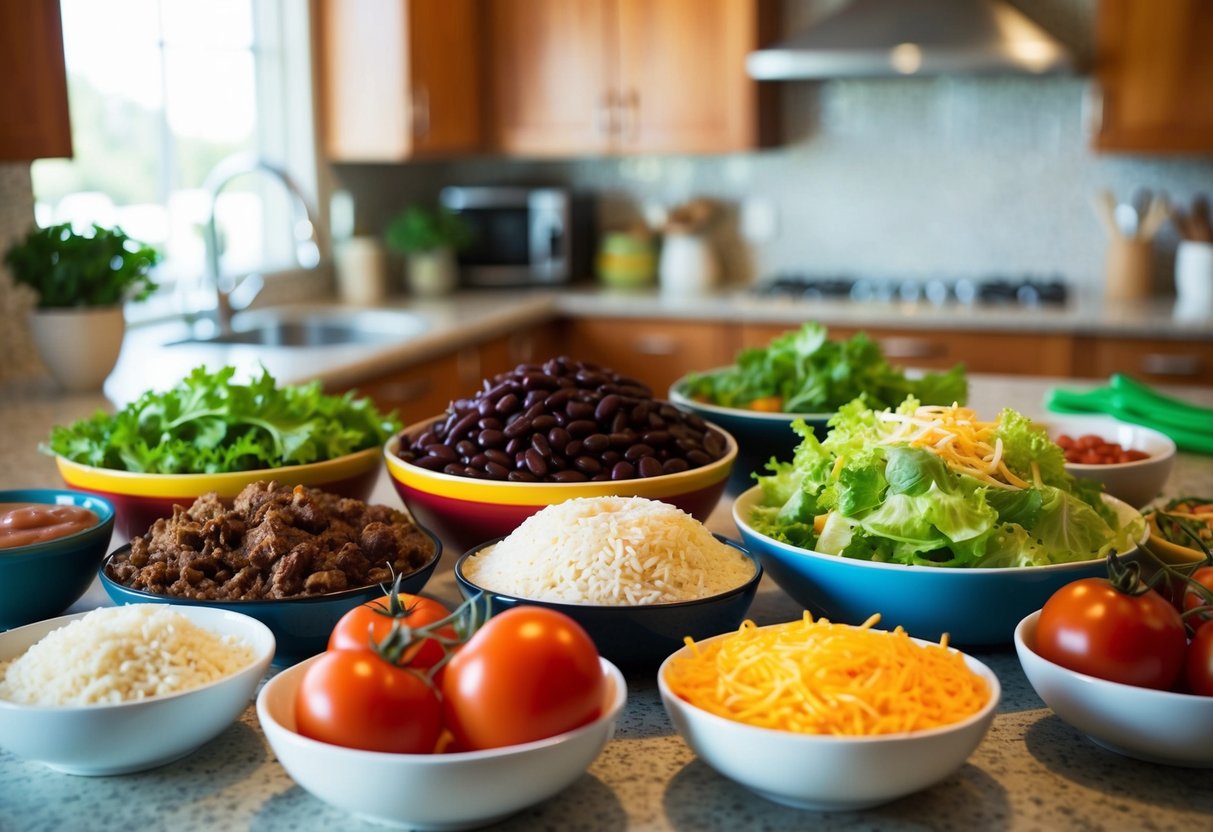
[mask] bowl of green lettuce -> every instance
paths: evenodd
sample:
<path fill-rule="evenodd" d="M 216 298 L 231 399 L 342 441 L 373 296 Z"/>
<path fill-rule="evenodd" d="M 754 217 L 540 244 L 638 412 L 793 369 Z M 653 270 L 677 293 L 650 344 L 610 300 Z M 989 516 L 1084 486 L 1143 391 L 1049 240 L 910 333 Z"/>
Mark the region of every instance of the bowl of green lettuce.
<path fill-rule="evenodd" d="M 1140 514 L 1131 506 L 1101 493 L 1097 483 L 1075 479 L 1065 471 L 1064 457 L 1043 426 L 1008 408 L 991 421 L 982 421 L 967 407 L 924 407 L 911 397 L 894 409 L 875 410 L 860 400 L 847 404 L 831 420 L 829 433 L 821 441 L 803 422 L 793 424 L 801 440 L 791 460 L 779 463 L 734 502 L 734 519 L 745 543 L 780 587 L 814 614 L 856 625 L 879 612 L 883 627 L 903 626 L 912 636 L 936 641 L 946 633 L 955 644 L 979 645 L 1010 643 L 1018 621 L 1041 606 L 1056 589 L 1075 579 L 1106 574 L 1108 557 L 1131 558 L 1147 532 Z"/>
<path fill-rule="evenodd" d="M 225 367 L 213 372 L 199 366 L 169 390 L 148 392 L 113 413 L 101 412 L 67 425 L 54 426 L 41 450 L 54 456 L 60 475 L 69 488 L 101 495 L 115 504 L 115 531 L 127 538 L 144 533 L 157 518 L 171 516 L 175 505 L 188 507 L 201 495 L 210 492 L 232 499 L 249 483 L 266 479 L 292 486 L 303 485 L 362 500 L 370 496 L 382 467 L 382 445 L 401 427 L 395 414 L 382 415 L 370 399 L 324 393 L 318 381 L 295 385 L 279 383 L 266 371 L 246 382 L 237 381 L 234 368 Z"/>
<path fill-rule="evenodd" d="M 740 450 L 726 490 L 734 495 L 754 484 L 754 474 L 764 472 L 769 461 L 790 459 L 800 439 L 791 426 L 798 418 L 824 438 L 829 418 L 843 405 L 861 396 L 873 408 L 896 405 L 911 395 L 928 404 L 966 403 L 967 381 L 962 365 L 945 372 L 912 373 L 888 363 L 878 343 L 861 332 L 847 339 L 831 340 L 825 326 L 810 321 L 773 339 L 765 346 L 740 350 L 733 365 L 686 374 L 669 388 L 669 401 L 723 427 L 737 439 Z"/>

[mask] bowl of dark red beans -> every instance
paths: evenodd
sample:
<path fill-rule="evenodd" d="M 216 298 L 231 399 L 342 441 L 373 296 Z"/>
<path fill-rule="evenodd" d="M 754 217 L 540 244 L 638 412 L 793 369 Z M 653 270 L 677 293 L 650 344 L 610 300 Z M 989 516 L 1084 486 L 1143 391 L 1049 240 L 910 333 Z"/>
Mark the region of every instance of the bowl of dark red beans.
<path fill-rule="evenodd" d="M 109 501 L 96 495 L 65 489 L 19 489 L 0 491 L 0 631 L 58 615 L 81 597 L 90 585 L 109 546 L 114 526 L 114 507 Z"/>
<path fill-rule="evenodd" d="M 640 382 L 593 363 L 558 356 L 540 364 L 523 364 L 486 380 L 476 394 L 452 402 L 444 413 L 409 426 L 386 443 L 384 453 L 392 484 L 417 521 L 460 550 L 510 533 L 526 518 L 546 506 L 579 497 L 638 496 L 670 503 L 705 522 L 722 495 L 738 451 L 734 438 L 723 429 L 652 395 L 651 390 Z"/>
<path fill-rule="evenodd" d="M 1142 508 L 1159 496 L 1170 474 L 1176 453 L 1176 443 L 1165 434 L 1140 425 L 1123 422 L 1109 416 L 1051 416 L 1045 423 L 1049 436 L 1063 449 L 1066 470 L 1077 478 L 1099 481 L 1105 492 L 1137 508 Z"/>

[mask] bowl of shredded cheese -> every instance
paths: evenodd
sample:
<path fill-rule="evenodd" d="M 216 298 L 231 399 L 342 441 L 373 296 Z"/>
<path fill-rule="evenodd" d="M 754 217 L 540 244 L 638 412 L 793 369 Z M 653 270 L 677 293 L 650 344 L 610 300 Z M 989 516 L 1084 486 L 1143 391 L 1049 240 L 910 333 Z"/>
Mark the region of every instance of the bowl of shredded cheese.
<path fill-rule="evenodd" d="M 900 628 L 890 631 L 876 629 L 877 615 L 857 627 L 812 618 L 807 612 L 802 620 L 760 627 L 747 620 L 736 631 L 684 646 L 665 660 L 657 673 L 660 696 L 673 724 L 694 752 L 720 774 L 774 802 L 798 808 L 826 811 L 851 811 L 883 804 L 936 784 L 961 766 L 979 745 L 992 723 L 1001 695 L 999 680 L 986 665 L 946 645 L 912 638 Z"/>

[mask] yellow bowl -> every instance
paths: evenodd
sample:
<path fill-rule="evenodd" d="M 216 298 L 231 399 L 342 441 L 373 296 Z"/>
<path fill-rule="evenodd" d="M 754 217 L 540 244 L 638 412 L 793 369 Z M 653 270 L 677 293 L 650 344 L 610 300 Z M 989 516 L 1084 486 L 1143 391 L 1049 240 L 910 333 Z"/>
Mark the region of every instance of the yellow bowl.
<path fill-rule="evenodd" d="M 217 492 L 220 497 L 233 498 L 248 484 L 261 480 L 273 480 L 290 486 L 301 485 L 318 488 L 362 501 L 369 497 L 380 471 L 382 448 L 373 447 L 329 460 L 303 465 L 212 474 L 153 474 L 95 467 L 71 461 L 59 455 L 56 460 L 61 477 L 69 488 L 99 495 L 111 501 L 116 511 L 115 529 L 118 533 L 128 538 L 145 533 L 156 519 L 171 516 L 175 504 L 189 506 L 197 497 L 209 492 Z"/>

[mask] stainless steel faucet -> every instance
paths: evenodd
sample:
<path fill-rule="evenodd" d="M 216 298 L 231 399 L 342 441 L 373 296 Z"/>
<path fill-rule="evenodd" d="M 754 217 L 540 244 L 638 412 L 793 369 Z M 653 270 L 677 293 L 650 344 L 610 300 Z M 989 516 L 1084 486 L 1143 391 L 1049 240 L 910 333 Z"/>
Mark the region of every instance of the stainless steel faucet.
<path fill-rule="evenodd" d="M 297 183 L 283 168 L 255 155 L 239 154 L 224 158 L 210 171 L 202 187 L 209 197 L 209 210 L 205 233 L 206 257 L 206 271 L 209 287 L 214 289 L 216 300 L 214 318 L 220 333 L 229 331 L 233 311 L 243 309 L 251 303 L 264 286 L 264 280 L 260 274 L 255 272 L 238 279 L 233 276 L 225 278 L 221 273 L 216 211 L 219 194 L 230 181 L 242 175 L 260 172 L 267 173 L 279 180 L 294 198 L 292 230 L 295 242 L 295 255 L 299 265 L 311 268 L 320 262 L 320 243 L 315 214 Z"/>

